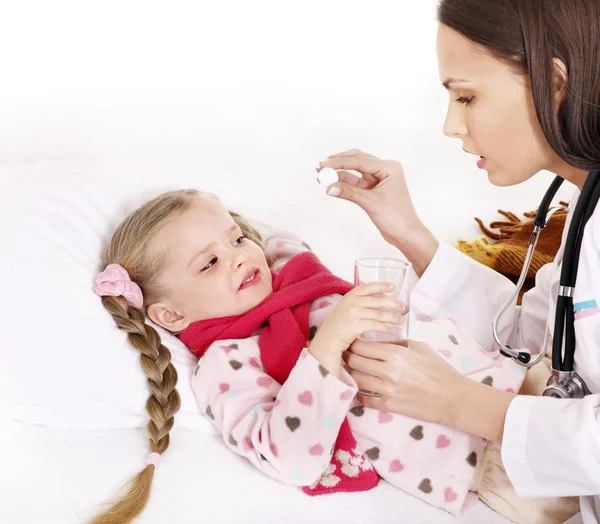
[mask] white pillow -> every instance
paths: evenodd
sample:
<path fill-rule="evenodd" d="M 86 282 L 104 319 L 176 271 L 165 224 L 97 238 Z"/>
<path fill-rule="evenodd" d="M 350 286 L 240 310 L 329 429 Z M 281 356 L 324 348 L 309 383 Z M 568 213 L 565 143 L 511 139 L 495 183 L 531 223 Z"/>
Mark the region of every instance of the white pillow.
<path fill-rule="evenodd" d="M 227 206 L 234 207 L 240 200 L 233 175 L 216 170 L 101 162 L 41 162 L 0 167 L 0 227 L 2 246 L 0 261 L 1 318 L 0 369 L 0 420 L 13 420 L 55 427 L 92 430 L 144 427 L 149 419 L 144 409 L 148 394 L 145 376 L 138 362 L 139 354 L 132 348 L 90 287 L 98 270 L 103 246 L 118 223 L 135 207 L 163 191 L 192 187 L 218 194 Z M 177 388 L 183 401 L 175 422 L 181 427 L 193 430 L 210 431 L 210 426 L 198 408 L 190 386 L 189 378 L 196 360 L 176 338 L 163 330 L 159 330 L 164 343 L 171 351 L 179 377 Z"/>
<path fill-rule="evenodd" d="M 315 183 L 313 173 L 299 168 L 270 179 L 256 173 L 247 183 L 225 172 L 185 166 L 93 162 L 44 162 L 0 166 L 0 295 L 0 419 L 76 429 L 106 429 L 145 427 L 148 418 L 144 408 L 148 394 L 145 375 L 139 366 L 138 357 L 90 287 L 97 272 L 103 244 L 125 215 L 140 204 L 163 191 L 192 187 L 218 194 L 227 206 L 278 228 L 290 230 L 302 238 L 335 274 L 352 281 L 353 260 L 361 256 L 398 256 L 396 249 L 386 244 L 359 207 L 325 196 L 323 187 Z M 193 430 L 214 431 L 198 409 L 188 381 L 196 360 L 175 337 L 159 329 L 165 345 L 170 349 L 179 377 L 178 388 L 183 404 L 176 418 L 176 425 Z M 472 217 L 480 212 L 466 205 L 442 210 L 435 199 L 419 208 L 438 237 L 452 242 L 459 236 L 470 238 L 479 232 Z M 271 191 L 284 176 L 307 177 L 292 190 Z M 487 198 L 490 215 L 500 203 L 492 203 L 492 196 L 480 195 L 465 201 L 474 205 Z M 414 195 L 432 195 L 423 181 L 415 186 Z M 531 186 L 521 197 L 531 203 Z M 527 209 L 535 204 L 526 203 L 513 209 Z M 464 188 L 454 186 L 458 193 Z"/>

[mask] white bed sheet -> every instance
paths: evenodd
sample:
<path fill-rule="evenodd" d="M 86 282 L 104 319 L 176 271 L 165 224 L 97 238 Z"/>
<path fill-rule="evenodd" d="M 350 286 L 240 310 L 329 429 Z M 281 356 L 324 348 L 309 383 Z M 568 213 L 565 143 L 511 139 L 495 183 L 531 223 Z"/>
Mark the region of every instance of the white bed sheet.
<path fill-rule="evenodd" d="M 175 429 L 171 432 L 172 444 L 157 472 L 149 505 L 137 522 L 144 524 L 251 523 L 272 524 L 329 523 L 333 522 L 393 524 L 455 523 L 468 524 L 505 524 L 510 522 L 477 501 L 458 518 L 410 496 L 382 481 L 378 487 L 369 492 L 309 497 L 296 487 L 281 484 L 259 473 L 248 463 L 230 453 L 215 434 L 209 435 Z M 128 430 L 89 432 L 47 428 L 13 422 L 0 425 L 0 514 L 5 524 L 81 524 L 90 516 L 94 505 L 113 496 L 118 488 L 136 472 L 145 459 L 146 441 L 143 430 Z"/>

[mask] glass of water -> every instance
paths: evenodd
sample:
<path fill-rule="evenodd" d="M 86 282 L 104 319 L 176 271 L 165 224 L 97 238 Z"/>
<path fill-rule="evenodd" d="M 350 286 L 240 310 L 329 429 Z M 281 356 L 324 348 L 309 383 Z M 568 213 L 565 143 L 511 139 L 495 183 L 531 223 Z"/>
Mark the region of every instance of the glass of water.
<path fill-rule="evenodd" d="M 354 264 L 354 282 L 355 286 L 376 282 L 394 283 L 395 289 L 391 292 L 385 294 L 405 304 L 405 309 L 402 313 L 405 321 L 401 324 L 389 324 L 391 329 L 389 333 L 366 332 L 359 339 L 364 340 L 392 343 L 398 343 L 408 340 L 409 332 L 410 290 L 412 264 L 405 260 L 393 258 L 375 257 L 358 258 Z M 361 394 L 369 396 L 378 396 L 376 393 L 360 390 Z"/>

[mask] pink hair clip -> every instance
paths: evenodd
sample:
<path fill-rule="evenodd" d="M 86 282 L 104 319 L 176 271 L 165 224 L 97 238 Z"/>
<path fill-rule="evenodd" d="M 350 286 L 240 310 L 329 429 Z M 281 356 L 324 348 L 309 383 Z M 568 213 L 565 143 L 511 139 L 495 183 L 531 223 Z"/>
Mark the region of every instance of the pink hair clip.
<path fill-rule="evenodd" d="M 141 289 L 136 283 L 132 281 L 127 271 L 120 264 L 109 264 L 96 278 L 92 288 L 95 293 L 100 296 L 123 296 L 132 307 L 141 308 L 143 304 L 143 298 Z"/>
<path fill-rule="evenodd" d="M 148 465 L 152 465 L 156 468 L 160 465 L 161 461 L 161 455 L 158 453 L 154 452 L 149 454 L 145 462 L 146 466 Z"/>

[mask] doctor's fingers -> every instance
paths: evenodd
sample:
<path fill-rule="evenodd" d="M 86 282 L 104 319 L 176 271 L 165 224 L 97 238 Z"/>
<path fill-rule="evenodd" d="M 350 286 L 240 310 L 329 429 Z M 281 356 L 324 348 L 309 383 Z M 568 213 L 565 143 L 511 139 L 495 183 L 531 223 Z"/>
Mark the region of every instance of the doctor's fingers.
<path fill-rule="evenodd" d="M 371 159 L 382 163 L 393 162 L 395 161 L 385 161 L 376 156 L 357 149 L 352 149 L 347 151 L 328 156 L 328 159 L 352 158 L 358 158 Z M 381 178 L 372 173 L 358 170 L 362 173 L 361 183 L 357 186 L 371 189 L 377 185 Z M 340 177 L 341 182 L 352 183 L 341 178 Z M 350 174 L 346 171 L 341 172 Z"/>
<path fill-rule="evenodd" d="M 377 377 L 386 383 L 387 387 L 386 391 L 389 395 L 392 389 L 403 388 L 408 384 L 412 382 L 410 371 L 407 367 L 408 363 L 404 359 L 388 354 L 381 359 L 374 359 L 356 354 L 352 352 L 346 352 L 344 359 L 351 369 L 370 374 Z"/>
<path fill-rule="evenodd" d="M 343 183 L 363 189 L 370 189 L 376 186 L 379 180 L 374 177 L 367 175 L 360 177 L 349 172 L 344 170 L 337 171 L 338 177 L 338 181 Z"/>
<path fill-rule="evenodd" d="M 405 352 L 409 351 L 405 345 L 401 345 L 381 342 L 368 341 L 357 339 L 350 347 L 349 352 L 371 359 L 386 361 L 395 356 L 396 355 L 402 356 Z M 406 344 L 406 342 L 401 342 L 402 344 Z"/>
<path fill-rule="evenodd" d="M 355 156 L 371 158 L 378 159 L 376 156 L 362 151 L 358 149 L 351 149 L 346 151 L 345 151 L 331 155 L 327 158 L 351 157 Z"/>
<path fill-rule="evenodd" d="M 363 188 L 367 188 L 371 185 L 366 179 L 363 175 L 362 177 L 344 170 L 337 170 L 338 181 L 331 184 L 332 185 L 339 182 L 346 183 L 346 184 Z M 319 165 L 316 169 L 318 174 L 323 168 Z M 371 175 L 371 179 L 376 183 L 378 179 L 374 179 Z"/>
<path fill-rule="evenodd" d="M 377 377 L 355 370 L 351 370 L 350 373 L 351 376 L 356 383 L 360 390 L 373 392 L 383 396 L 387 390 L 386 383 L 381 379 Z M 358 399 L 362 402 L 362 398 Z"/>
<path fill-rule="evenodd" d="M 389 163 L 376 158 L 366 157 L 353 157 L 339 157 L 327 159 L 319 163 L 320 168 L 328 167 L 337 170 L 353 170 L 358 172 L 365 176 L 371 175 L 380 181 L 389 170 Z"/>
<path fill-rule="evenodd" d="M 354 371 L 383 379 L 387 376 L 386 369 L 387 363 L 384 361 L 361 356 L 347 350 L 343 355 L 343 358 L 349 368 Z"/>

